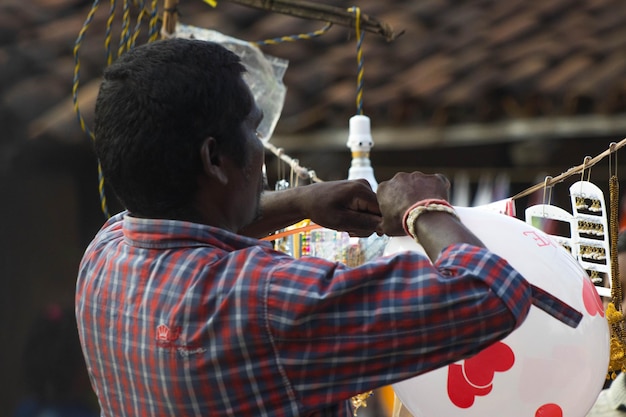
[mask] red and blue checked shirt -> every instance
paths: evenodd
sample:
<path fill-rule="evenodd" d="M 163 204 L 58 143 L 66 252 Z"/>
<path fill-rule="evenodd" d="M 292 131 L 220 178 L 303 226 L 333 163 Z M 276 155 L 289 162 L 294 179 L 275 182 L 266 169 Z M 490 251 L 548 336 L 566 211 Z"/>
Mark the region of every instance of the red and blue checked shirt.
<path fill-rule="evenodd" d="M 82 261 L 77 282 L 76 309 L 80 337 L 92 384 L 100 403 L 103 417 L 271 416 L 351 416 L 349 397 L 411 377 L 469 356 L 507 335 L 521 324 L 534 300 L 534 288 L 502 259 L 484 249 L 466 245 L 453 245 L 444 251 L 434 267 L 422 254 L 406 253 L 380 259 L 355 268 L 317 258 L 296 259 L 274 250 L 270 244 L 204 225 L 178 221 L 135 218 L 123 212 L 109 220 L 88 247 Z"/>

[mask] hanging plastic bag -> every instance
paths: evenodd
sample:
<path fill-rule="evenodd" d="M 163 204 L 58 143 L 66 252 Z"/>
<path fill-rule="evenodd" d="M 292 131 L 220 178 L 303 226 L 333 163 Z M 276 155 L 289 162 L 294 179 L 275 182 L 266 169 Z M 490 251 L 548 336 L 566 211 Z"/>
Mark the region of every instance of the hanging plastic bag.
<path fill-rule="evenodd" d="M 269 141 L 282 112 L 286 93 L 286 88 L 282 80 L 288 66 L 288 61 L 265 54 L 253 43 L 228 36 L 213 30 L 195 27 L 178 23 L 173 36 L 177 38 L 196 39 L 218 43 L 235 53 L 240 57 L 247 71 L 244 75 L 244 79 L 251 90 L 258 105 L 263 112 L 264 117 L 258 130 L 264 141 Z"/>

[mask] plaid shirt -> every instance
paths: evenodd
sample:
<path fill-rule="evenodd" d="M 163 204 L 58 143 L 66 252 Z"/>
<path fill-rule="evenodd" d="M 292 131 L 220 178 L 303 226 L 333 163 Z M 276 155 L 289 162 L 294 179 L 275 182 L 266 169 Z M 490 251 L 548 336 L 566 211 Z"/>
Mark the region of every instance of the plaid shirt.
<path fill-rule="evenodd" d="M 533 300 L 533 287 L 503 260 L 489 251 L 469 245 L 452 245 L 443 252 L 435 266 L 421 253 L 402 253 L 353 268 L 316 258 L 295 259 L 273 249 L 270 244 L 204 225 L 172 220 L 139 219 L 122 212 L 108 221 L 87 249 L 80 266 L 76 297 L 76 311 L 81 341 L 92 384 L 98 396 L 103 416 L 117 417 L 164 416 L 348 416 L 351 412 L 348 399 L 356 394 L 412 377 L 474 354 L 513 331 L 524 320 Z"/>

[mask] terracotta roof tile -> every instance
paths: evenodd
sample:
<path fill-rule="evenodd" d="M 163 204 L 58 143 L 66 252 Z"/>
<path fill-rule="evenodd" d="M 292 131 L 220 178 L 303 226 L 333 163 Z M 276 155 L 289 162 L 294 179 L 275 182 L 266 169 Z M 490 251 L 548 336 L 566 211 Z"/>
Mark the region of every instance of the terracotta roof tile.
<path fill-rule="evenodd" d="M 41 115 L 44 111 L 60 101 L 67 95 L 66 86 L 61 85 L 58 80 L 54 75 L 38 75 L 23 80 L 8 88 L 3 95 L 3 105 L 11 111 L 19 121 L 25 122 L 32 120 Z"/>
<path fill-rule="evenodd" d="M 32 7 L 38 7 L 44 10 L 48 9 L 50 10 L 69 9 L 80 5 L 86 3 L 82 0 L 32 0 Z"/>
<path fill-rule="evenodd" d="M 536 1 L 532 3 L 532 7 L 536 10 L 537 15 L 543 18 L 557 18 L 565 12 L 573 8 L 576 9 L 582 5 L 580 4 L 588 4 L 594 2 L 586 0 L 582 2 L 575 0 L 551 0 L 549 1 Z"/>
<path fill-rule="evenodd" d="M 527 59 L 522 60 L 511 65 L 508 72 L 503 76 L 503 85 L 512 85 L 526 81 L 542 73 L 548 65 L 546 59 L 540 56 L 538 57 L 530 57 Z"/>
<path fill-rule="evenodd" d="M 361 0 L 355 2 L 324 0 L 325 4 L 348 8 L 357 2 L 363 12 L 393 25 L 395 31 L 405 31 L 404 35 L 390 43 L 371 33 L 366 34 L 364 44 L 364 104 L 369 111 L 390 118 L 377 124 L 429 124 L 444 109 L 455 109 L 455 117 L 437 118 L 451 122 L 480 122 L 485 113 L 474 109 L 477 103 L 497 98 L 491 106 L 502 106 L 496 111 L 490 111 L 488 116 L 506 118 L 515 106 L 502 104 L 516 102 L 528 114 L 561 114 L 569 109 L 574 96 L 589 97 L 588 113 L 601 109 L 626 113 L 618 96 L 625 93 L 626 65 L 626 9 L 620 0 L 465 0 L 397 0 L 393 1 Z M 3 0 L 0 9 L 0 91 L 4 102 L 14 86 L 25 80 L 52 74 L 69 98 L 73 68 L 72 47 L 92 3 L 84 0 Z M 354 29 L 334 25 L 324 36 L 310 40 L 263 47 L 264 52 L 290 60 L 285 80 L 288 90 L 283 119 L 277 128 L 295 130 L 324 125 L 345 124 L 345 116 L 353 113 L 357 66 Z M 322 27 L 325 23 L 270 13 L 221 0 L 215 10 L 199 0 L 181 0 L 179 7 L 182 23 L 218 30 L 229 35 L 252 41 L 313 31 Z M 108 7 L 101 7 L 83 41 L 80 53 L 82 85 L 100 76 L 104 63 L 103 39 Z M 118 42 L 115 36 L 112 45 L 114 53 Z M 92 103 L 85 103 L 85 111 L 89 111 Z"/>
<path fill-rule="evenodd" d="M 594 97 L 600 93 L 609 89 L 617 83 L 624 83 L 624 74 L 626 74 L 626 53 L 622 52 L 609 56 L 602 60 L 595 61 L 592 68 L 587 68 L 581 76 L 570 87 L 571 91 L 576 94 L 580 94 L 589 95 Z"/>
<path fill-rule="evenodd" d="M 498 46 L 512 41 L 521 37 L 526 34 L 530 33 L 536 26 L 536 20 L 532 13 L 522 13 L 514 16 L 489 29 L 487 37 L 490 44 L 494 46 Z"/>
<path fill-rule="evenodd" d="M 566 88 L 568 83 L 574 80 L 586 70 L 589 68 L 592 63 L 591 58 L 584 56 L 574 56 L 565 60 L 553 69 L 550 74 L 543 78 L 539 85 L 540 88 L 548 92 L 557 91 L 562 91 Z"/>

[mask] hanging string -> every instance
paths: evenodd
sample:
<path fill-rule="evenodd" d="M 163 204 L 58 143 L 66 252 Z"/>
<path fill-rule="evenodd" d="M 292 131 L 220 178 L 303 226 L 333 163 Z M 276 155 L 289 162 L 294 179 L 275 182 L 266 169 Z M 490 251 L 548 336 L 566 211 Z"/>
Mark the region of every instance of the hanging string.
<path fill-rule="evenodd" d="M 354 12 L 355 16 L 355 23 L 357 43 L 356 50 L 357 48 L 357 79 L 356 102 L 356 106 L 357 110 L 356 114 L 363 115 L 363 78 L 364 72 L 363 47 L 363 41 L 365 32 L 361 30 L 361 9 L 355 6 L 347 10 Z"/>
<path fill-rule="evenodd" d="M 361 28 L 361 12 L 359 7 L 353 7 L 348 10 L 355 14 L 355 24 L 357 36 L 357 59 L 358 63 L 357 86 L 356 105 L 358 114 L 363 114 L 363 77 L 364 71 L 362 46 L 365 32 Z M 268 142 L 264 142 L 265 147 L 281 160 L 289 165 L 298 178 L 308 179 L 314 182 L 323 182 L 315 173 L 315 171 L 302 167 L 296 159 L 292 158 L 285 154 L 283 148 L 278 148 Z M 302 34 L 284 36 L 255 42 L 257 46 L 270 45 L 274 45 L 283 42 L 291 42 L 301 40 L 309 40 L 315 37 L 318 37 L 326 33 L 332 27 L 332 23 L 327 23 L 324 27 L 316 31 Z"/>
<path fill-rule="evenodd" d="M 157 40 L 159 35 L 158 24 L 159 20 L 158 7 L 158 0 L 152 0 L 151 6 L 151 10 L 149 23 L 148 40 L 149 43 Z"/>
<path fill-rule="evenodd" d="M 278 148 L 267 141 L 264 144 L 265 148 L 269 150 L 278 158 L 287 164 L 291 169 L 291 173 L 296 175 L 296 180 L 300 178 L 309 180 L 315 182 L 324 182 L 318 178 L 314 171 L 300 166 L 299 161 L 285 154 L 283 148 Z M 327 23 L 324 27 L 312 32 L 294 35 L 290 35 L 253 42 L 256 46 L 274 45 L 285 42 L 292 42 L 302 40 L 309 40 L 322 35 L 328 32 L 332 26 L 332 23 Z M 290 185 L 294 186 L 294 178 L 290 178 Z"/>
<path fill-rule="evenodd" d="M 74 59 L 74 68 L 72 92 L 75 113 L 77 114 L 78 120 L 82 130 L 92 137 L 93 135 L 88 128 L 80 111 L 78 103 L 78 91 L 80 75 L 80 59 L 79 52 L 86 33 L 90 25 L 99 6 L 99 0 L 94 0 L 90 10 L 75 42 L 73 51 Z"/>
<path fill-rule="evenodd" d="M 549 181 L 552 177 L 550 176 L 546 176 L 544 180 L 543 197 L 543 204 L 545 205 L 549 205 L 551 204 L 553 187 L 550 185 L 548 185 Z"/>
<path fill-rule="evenodd" d="M 147 19 L 149 23 L 148 28 L 148 36 L 147 43 L 153 42 L 157 39 L 159 31 L 158 30 L 158 0 L 152 0 L 150 6 L 149 10 L 147 6 L 146 0 L 141 0 L 138 4 L 140 11 L 137 17 L 135 27 L 127 44 L 127 50 L 132 48 L 136 45 L 136 41 L 141 32 L 141 27 L 144 19 Z M 133 0 L 137 3 L 138 0 Z"/>
<path fill-rule="evenodd" d="M 549 180 L 553 177 L 549 176 L 546 176 L 544 180 L 543 187 L 542 209 L 542 214 L 545 218 L 546 216 L 545 210 L 546 206 L 550 205 L 552 197 L 552 186 L 548 186 Z"/>
<path fill-rule="evenodd" d="M 277 176 L 279 180 L 285 180 L 285 174 L 284 165 L 283 161 L 279 158 L 277 158 Z M 279 153 L 283 154 L 283 149 L 281 148 L 279 148 Z"/>
<path fill-rule="evenodd" d="M 257 46 L 274 45 L 285 42 L 292 42 L 302 40 L 309 40 L 322 35 L 329 31 L 332 26 L 332 23 L 327 23 L 324 27 L 312 32 L 294 35 L 290 35 L 268 39 L 254 42 Z"/>
<path fill-rule="evenodd" d="M 75 42 L 73 51 L 74 57 L 74 69 L 72 91 L 72 97 L 75 112 L 82 130 L 90 137 L 93 142 L 94 136 L 90 129 L 88 128 L 82 115 L 79 106 L 78 93 L 80 74 L 80 57 L 79 52 L 86 33 L 89 27 L 92 22 L 99 5 L 99 0 L 94 0 L 92 6 Z M 99 159 L 98 162 L 98 187 L 101 205 L 101 209 L 106 218 L 110 217 L 107 204 L 107 200 L 104 187 L 104 177 Z"/>
<path fill-rule="evenodd" d="M 130 0 L 124 0 L 123 4 L 123 8 L 122 29 L 118 47 L 117 56 L 120 57 L 127 48 L 130 36 Z"/>
<path fill-rule="evenodd" d="M 587 176 L 586 181 L 584 177 L 585 171 L 585 170 L 590 159 L 592 158 L 589 156 L 585 156 L 585 158 L 583 160 L 581 175 L 581 182 L 584 181 L 590 182 L 591 173 L 591 169 L 587 170 Z"/>
<path fill-rule="evenodd" d="M 141 24 L 143 19 L 147 14 L 146 6 L 145 4 L 145 0 L 133 0 L 139 5 L 140 11 L 137 16 L 135 25 L 129 40 L 127 47 L 128 50 L 134 47 L 137 39 L 141 31 Z"/>
<path fill-rule="evenodd" d="M 324 181 L 317 177 L 315 171 L 306 168 L 299 165 L 299 161 L 285 154 L 283 148 L 278 148 L 272 144 L 268 142 L 264 142 L 265 148 L 269 150 L 274 154 L 280 159 L 289 165 L 294 173 L 300 178 L 304 179 L 308 179 L 314 182 L 322 182 Z"/>
<path fill-rule="evenodd" d="M 158 28 L 159 19 L 158 12 L 158 0 L 151 0 L 149 11 L 145 0 L 134 0 L 140 9 L 134 29 L 130 31 L 131 15 L 130 17 L 131 0 L 124 0 L 123 10 L 122 27 L 117 53 L 118 56 L 134 46 L 141 29 L 141 23 L 148 17 L 149 23 L 148 42 L 156 41 L 159 33 Z M 93 141 L 96 140 L 93 132 L 89 129 L 80 109 L 78 94 L 80 83 L 80 52 L 85 36 L 93 21 L 101 0 L 94 0 L 75 42 L 73 51 L 74 59 L 74 68 L 72 90 L 73 107 L 82 131 Z M 111 48 L 112 30 L 116 14 L 117 0 L 111 0 L 105 28 L 104 45 L 105 61 L 107 66 L 113 62 L 113 53 Z M 98 159 L 98 188 L 102 211 L 106 218 L 110 218 L 105 190 L 105 182 L 100 161 Z"/>
<path fill-rule="evenodd" d="M 104 44 L 105 48 L 105 60 L 107 66 L 111 64 L 113 60 L 113 55 L 111 51 L 112 28 L 115 16 L 116 0 L 111 0 L 110 3 L 109 15 L 107 19 Z"/>

